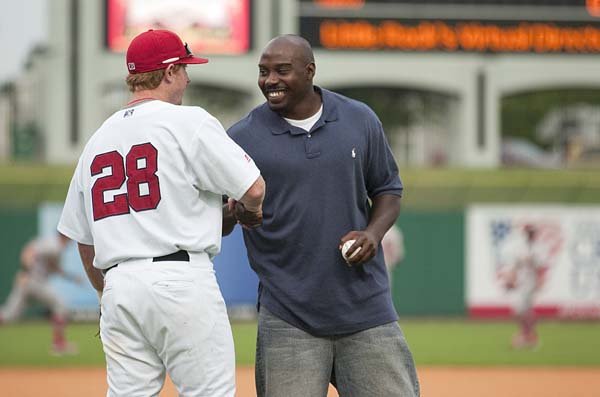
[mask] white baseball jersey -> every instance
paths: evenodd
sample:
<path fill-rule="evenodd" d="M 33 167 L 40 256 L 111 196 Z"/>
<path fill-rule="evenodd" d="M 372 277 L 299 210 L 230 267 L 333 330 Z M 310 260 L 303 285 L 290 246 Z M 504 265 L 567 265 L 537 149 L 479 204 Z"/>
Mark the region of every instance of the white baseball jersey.
<path fill-rule="evenodd" d="M 516 287 L 520 290 L 531 291 L 535 289 L 537 282 L 539 269 L 544 266 L 548 261 L 549 256 L 548 247 L 542 244 L 537 244 L 538 241 L 528 242 L 527 237 L 521 234 L 515 233 L 513 237 L 506 241 L 502 250 L 502 257 L 504 261 L 506 271 L 516 272 Z"/>
<path fill-rule="evenodd" d="M 31 276 L 40 279 L 45 279 L 55 270 L 50 268 L 51 263 L 53 266 L 59 263 L 62 252 L 62 247 L 57 235 L 51 237 L 39 238 L 31 241 L 25 249 L 33 249 L 32 262 L 30 268 L 30 272 Z"/>
<path fill-rule="evenodd" d="M 83 244 L 95 246 L 94 266 L 103 270 L 126 259 L 156 257 L 182 250 L 194 252 L 206 252 L 212 257 L 220 251 L 222 220 L 222 194 L 239 200 L 260 175 L 259 171 L 249 156 L 228 137 L 221 124 L 202 108 L 176 105 L 154 100 L 120 110 L 107 119 L 91 138 L 84 149 L 71 182 L 58 229 L 63 234 Z"/>

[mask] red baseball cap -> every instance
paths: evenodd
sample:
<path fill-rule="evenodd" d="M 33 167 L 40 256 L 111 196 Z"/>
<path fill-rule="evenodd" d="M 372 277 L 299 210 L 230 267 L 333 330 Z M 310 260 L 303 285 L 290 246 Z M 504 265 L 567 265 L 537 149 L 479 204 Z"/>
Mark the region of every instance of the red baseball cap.
<path fill-rule="evenodd" d="M 130 44 L 127 51 L 126 58 L 127 67 L 130 74 L 135 74 L 148 72 L 167 68 L 170 64 L 203 64 L 208 62 L 208 59 L 195 57 L 189 49 L 188 45 L 183 43 L 179 36 L 173 32 L 166 30 L 155 30 L 151 29 L 140 34 L 133 39 Z"/>

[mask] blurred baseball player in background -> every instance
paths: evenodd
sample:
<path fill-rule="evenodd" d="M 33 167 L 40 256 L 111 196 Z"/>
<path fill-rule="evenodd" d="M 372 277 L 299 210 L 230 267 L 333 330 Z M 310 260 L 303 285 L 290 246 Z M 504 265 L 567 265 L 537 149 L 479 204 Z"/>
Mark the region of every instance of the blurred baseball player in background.
<path fill-rule="evenodd" d="M 135 37 L 128 47 L 126 64 L 129 71 L 127 84 L 134 97 L 126 106 L 109 117 L 90 139 L 83 151 L 73 177 L 58 228 L 60 232 L 78 242 L 81 257 L 88 276 L 101 297 L 100 334 L 107 362 L 108 396 L 158 396 L 167 371 L 181 396 L 235 396 L 235 361 L 232 335 L 224 301 L 217 283 L 211 260 L 220 250 L 223 225 L 222 195 L 226 195 L 238 201 L 260 221 L 264 182 L 252 159 L 228 137 L 220 123 L 200 107 L 180 106 L 189 80 L 185 65 L 207 63 L 206 59 L 195 57 L 174 32 L 163 30 L 150 30 Z"/>
<path fill-rule="evenodd" d="M 385 234 L 381 242 L 381 246 L 384 254 L 384 260 L 390 281 L 390 289 L 392 285 L 392 281 L 393 271 L 398 264 L 404 259 L 405 253 L 405 247 L 403 234 L 400 228 L 395 223 Z"/>
<path fill-rule="evenodd" d="M 538 336 L 536 330 L 536 316 L 534 310 L 534 303 L 535 297 L 545 281 L 545 276 L 548 268 L 547 263 L 547 245 L 537 244 L 539 236 L 538 228 L 533 224 L 525 224 L 522 229 L 522 233 L 515 234 L 515 238 L 506 244 L 503 254 L 506 264 L 499 276 L 504 282 L 505 287 L 511 294 L 514 301 L 514 315 L 520 329 L 514 336 L 511 342 L 513 348 L 519 349 L 528 348 L 535 348 L 538 344 Z"/>
<path fill-rule="evenodd" d="M 12 289 L 4 305 L 0 310 L 0 323 L 17 321 L 25 310 L 30 298 L 42 304 L 50 310 L 53 333 L 51 353 L 55 355 L 76 354 L 78 349 L 73 343 L 67 342 L 65 335 L 65 328 L 67 321 L 67 310 L 59 294 L 54 289 L 49 281 L 50 276 L 56 274 L 76 283 L 80 284 L 84 281 L 77 275 L 66 273 L 61 266 L 61 260 L 62 254 L 67 245 L 69 240 L 56 232 L 56 235 L 36 238 L 28 242 L 21 251 L 20 260 L 21 266 L 16 275 Z"/>
<path fill-rule="evenodd" d="M 305 39 L 294 35 L 284 35 L 269 41 L 260 58 L 258 84 L 267 102 L 256 108 L 245 118 L 230 128 L 228 134 L 256 161 L 268 186 L 265 198 L 263 226 L 254 229 L 244 228 L 244 236 L 250 264 L 259 277 L 259 307 L 256 364 L 256 384 L 259 397 L 325 397 L 330 379 L 342 396 L 366 397 L 371 396 L 419 396 L 419 388 L 415 366 L 392 303 L 387 273 L 380 244 L 385 233 L 394 223 L 399 213 L 402 187 L 396 164 L 377 116 L 366 105 L 313 85 L 316 68 L 311 47 Z M 348 239 L 356 241 L 348 252 L 350 259 L 344 261 L 339 249 Z"/>

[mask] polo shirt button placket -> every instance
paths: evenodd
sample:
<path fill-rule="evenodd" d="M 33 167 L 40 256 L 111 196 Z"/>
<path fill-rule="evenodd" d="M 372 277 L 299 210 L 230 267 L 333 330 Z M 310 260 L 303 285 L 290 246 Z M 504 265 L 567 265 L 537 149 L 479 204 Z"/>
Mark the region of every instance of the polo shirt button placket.
<path fill-rule="evenodd" d="M 307 131 L 306 135 L 305 144 L 306 157 L 310 159 L 315 158 L 320 156 L 320 151 L 317 146 L 317 142 L 312 140 L 311 137 L 312 137 L 312 133 Z"/>

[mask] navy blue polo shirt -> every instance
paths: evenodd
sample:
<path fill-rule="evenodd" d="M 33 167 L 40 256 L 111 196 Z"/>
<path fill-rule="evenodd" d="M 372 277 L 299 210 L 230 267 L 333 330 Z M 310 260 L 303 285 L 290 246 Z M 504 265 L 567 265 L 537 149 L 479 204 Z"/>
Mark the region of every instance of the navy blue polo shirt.
<path fill-rule="evenodd" d="M 368 223 L 370 208 L 369 199 L 381 194 L 401 195 L 403 189 L 396 164 L 377 116 L 367 105 L 327 90 L 316 87 L 323 100 L 323 114 L 309 132 L 291 125 L 264 104 L 259 106 L 228 130 L 229 135 L 252 157 L 266 182 L 266 193 L 263 205 L 263 224 L 260 228 L 243 231 L 250 264 L 259 277 L 259 303 L 281 319 L 314 335 L 323 336 L 355 332 L 397 320 L 391 297 L 388 278 L 381 247 L 374 259 L 360 267 L 349 267 L 344 261 L 338 248 L 341 237 L 353 230 L 364 230 Z"/>

